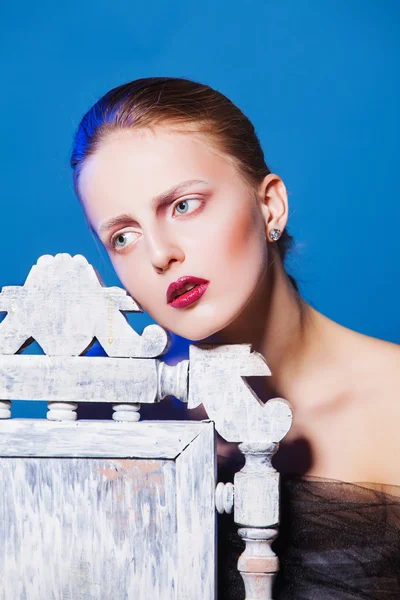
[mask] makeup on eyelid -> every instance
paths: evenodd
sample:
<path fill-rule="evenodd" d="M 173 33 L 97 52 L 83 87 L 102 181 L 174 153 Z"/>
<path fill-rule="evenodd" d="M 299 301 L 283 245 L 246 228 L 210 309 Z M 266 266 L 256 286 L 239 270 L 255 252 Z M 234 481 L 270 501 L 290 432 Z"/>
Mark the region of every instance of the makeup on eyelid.
<path fill-rule="evenodd" d="M 259 286 L 267 263 L 266 222 L 252 191 L 235 166 L 195 136 L 159 128 L 156 132 L 140 131 L 128 136 L 106 139 L 86 162 L 81 174 L 80 189 L 86 212 L 94 229 L 106 244 L 111 260 L 123 286 L 155 321 L 170 331 L 194 341 L 204 339 L 228 326 L 238 318 Z M 169 283 L 196 276 L 204 278 L 202 282 L 189 281 L 168 301 L 165 296 Z M 193 181 L 199 177 L 204 183 L 192 183 L 193 187 L 177 190 L 178 181 Z M 111 248 L 110 239 L 117 240 L 117 248 Z"/>
<path fill-rule="evenodd" d="M 176 209 L 180 204 L 184 204 L 193 201 L 199 202 L 198 209 L 204 206 L 204 200 L 199 198 L 188 198 L 186 199 L 180 200 L 174 203 L 174 209 Z M 139 233 L 137 232 L 133 232 L 125 231 L 127 232 L 121 231 L 123 232 L 118 232 L 111 237 L 110 244 L 113 249 L 118 250 L 118 248 L 115 243 L 118 238 L 123 235 L 126 235 L 130 233 Z M 177 213 L 183 215 L 195 213 L 198 211 L 195 209 L 189 212 Z M 119 248 L 120 250 L 124 250 L 130 244 L 126 244 L 128 245 Z"/>
<path fill-rule="evenodd" d="M 136 232 L 131 232 L 127 231 L 125 232 L 118 232 L 116 235 L 112 236 L 110 243 L 112 247 L 113 248 L 117 250 L 118 248 L 118 246 L 116 246 L 116 241 L 117 241 L 119 237 L 125 236 L 129 234 L 138 233 Z M 122 246 L 124 247 L 119 247 L 120 250 L 122 250 L 128 246 Z"/>

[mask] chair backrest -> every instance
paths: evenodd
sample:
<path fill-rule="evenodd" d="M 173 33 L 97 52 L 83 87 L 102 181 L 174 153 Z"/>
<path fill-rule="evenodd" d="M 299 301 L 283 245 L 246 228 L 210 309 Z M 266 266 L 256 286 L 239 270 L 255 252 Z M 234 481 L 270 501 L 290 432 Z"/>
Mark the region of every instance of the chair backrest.
<path fill-rule="evenodd" d="M 277 397 L 263 404 L 246 383 L 245 377 L 271 375 L 263 357 L 246 345 L 191 345 L 189 359 L 169 367 L 159 357 L 168 349 L 169 335 L 158 325 L 147 326 L 139 336 L 121 313 L 140 310 L 136 302 L 121 289 L 103 287 L 91 265 L 81 256 L 62 254 L 41 257 L 31 269 L 24 286 L 5 286 L 0 294 L 0 310 L 8 313 L 0 325 L 0 475 L 5 492 L 0 503 L 0 561 L 4 572 L 0 598 L 120 599 L 127 598 L 215 599 L 215 505 L 219 512 L 232 512 L 247 546 L 238 563 L 249 598 L 270 598 L 272 581 L 279 565 L 270 547 L 277 534 L 279 519 L 279 475 L 271 465 L 271 458 L 292 424 L 289 402 Z M 140 404 L 158 402 L 172 394 L 192 408 L 203 402 L 211 422 L 140 421 Z M 228 441 L 239 442 L 247 461 L 243 469 L 235 475 L 234 484 L 216 484 L 215 429 Z M 13 400 L 47 400 L 49 409 L 46 419 L 10 419 Z M 113 421 L 77 420 L 77 405 L 82 402 L 110 402 L 114 408 Z M 33 338 L 43 348 L 44 355 L 18 354 Z M 84 356 L 95 338 L 99 341 L 108 356 Z"/>

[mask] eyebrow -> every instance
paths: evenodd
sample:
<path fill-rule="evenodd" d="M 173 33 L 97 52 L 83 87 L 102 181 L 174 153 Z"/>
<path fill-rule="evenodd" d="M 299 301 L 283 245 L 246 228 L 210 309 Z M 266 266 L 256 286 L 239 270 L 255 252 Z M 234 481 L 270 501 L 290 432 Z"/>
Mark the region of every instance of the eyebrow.
<path fill-rule="evenodd" d="M 183 181 L 156 196 L 151 201 L 151 207 L 156 211 L 163 206 L 167 205 L 189 187 L 196 184 L 204 184 L 208 185 L 208 182 L 200 179 L 193 179 L 189 180 Z M 92 227 L 91 228 L 99 237 L 117 226 L 120 226 L 129 222 L 133 224 L 137 223 L 129 214 L 122 214 L 108 219 L 102 223 L 100 225 L 98 232 L 94 231 Z"/>

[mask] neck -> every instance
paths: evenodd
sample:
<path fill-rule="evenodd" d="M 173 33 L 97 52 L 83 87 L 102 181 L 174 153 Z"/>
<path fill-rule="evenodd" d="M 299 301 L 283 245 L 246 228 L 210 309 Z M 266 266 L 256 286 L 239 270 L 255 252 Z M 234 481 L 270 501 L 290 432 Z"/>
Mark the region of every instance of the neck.
<path fill-rule="evenodd" d="M 266 360 L 273 376 L 264 378 L 248 378 L 250 384 L 261 399 L 266 400 L 271 397 L 283 397 L 290 401 L 297 396 L 296 384 L 309 378 L 318 366 L 318 359 L 322 360 L 321 345 L 322 336 L 331 321 L 316 311 L 301 298 L 294 288 L 285 271 L 277 251 L 270 253 L 271 257 L 267 268 L 254 295 L 240 316 L 228 326 L 206 340 L 207 343 L 228 344 L 237 344 L 244 343 L 251 344 L 253 350 L 260 352 Z"/>

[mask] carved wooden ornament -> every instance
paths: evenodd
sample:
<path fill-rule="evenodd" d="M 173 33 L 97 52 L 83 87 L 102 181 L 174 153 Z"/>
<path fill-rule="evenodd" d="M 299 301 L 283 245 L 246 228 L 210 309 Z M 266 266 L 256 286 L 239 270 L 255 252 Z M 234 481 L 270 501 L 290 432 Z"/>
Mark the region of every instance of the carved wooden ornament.
<path fill-rule="evenodd" d="M 214 500 L 219 512 L 234 510 L 234 519 L 240 526 L 239 533 L 246 542 L 246 549 L 238 561 L 245 585 L 247 600 L 271 599 L 272 582 L 279 563 L 271 548 L 279 522 L 279 475 L 271 464 L 271 458 L 291 426 L 292 416 L 289 402 L 282 398 L 274 398 L 263 403 L 246 382 L 246 377 L 272 375 L 261 353 L 251 352 L 251 345 L 190 345 L 190 359 L 170 367 L 158 358 L 168 349 L 169 336 L 159 325 L 149 325 L 140 336 L 132 328 L 122 312 L 140 312 L 139 306 L 122 288 L 103 288 L 91 264 L 81 255 L 58 254 L 54 256 L 43 255 L 32 268 L 24 285 L 4 287 L 0 294 L 0 312 L 8 312 L 0 326 L 0 420 L 10 418 L 11 400 L 47 400 L 49 404 L 47 427 L 57 427 L 52 421 L 75 421 L 78 401 L 113 403 L 115 421 L 129 421 L 125 425 L 132 428 L 132 435 L 139 434 L 140 404 L 158 402 L 168 395 L 173 395 L 187 403 L 190 410 L 202 402 L 217 431 L 228 441 L 241 442 L 239 447 L 246 457 L 246 465 L 235 476 L 234 486 L 218 484 Z M 22 448 L 31 438 L 25 425 L 1 422 L 0 433 L 16 437 L 12 444 L 4 438 L 2 456 L 13 456 L 4 446 Z M 102 439 L 112 436 L 111 422 L 98 421 L 90 437 L 101 445 Z M 45 352 L 45 356 L 15 355 L 33 338 Z M 35 420 L 32 440 L 43 440 L 42 448 L 47 448 L 46 422 Z M 105 357 L 83 357 L 95 337 L 109 356 Z M 64 448 L 68 448 L 67 455 L 74 456 L 74 439 L 68 440 L 68 432 L 79 431 L 72 426 L 65 427 Z M 195 472 L 188 471 L 185 476 L 194 495 L 199 484 Z M 27 456 L 35 456 L 36 450 L 30 446 Z M 189 593 L 178 598 L 192 598 Z"/>
<path fill-rule="evenodd" d="M 168 347 L 168 335 L 159 325 L 151 325 L 145 328 L 141 337 L 133 330 L 121 312 L 140 312 L 141 310 L 133 299 L 123 289 L 116 287 L 106 288 L 102 286 L 93 268 L 82 255 L 72 257 L 68 254 L 58 254 L 54 257 L 49 255 L 42 256 L 32 268 L 23 287 L 15 286 L 4 287 L 0 295 L 0 311 L 8 311 L 7 315 L 0 325 L 0 354 L 15 354 L 29 338 L 34 338 L 48 356 L 74 356 L 83 354 L 96 337 L 109 357 L 155 357 L 161 355 Z"/>
<path fill-rule="evenodd" d="M 215 423 L 216 429 L 225 440 L 235 442 L 258 442 L 262 441 L 279 442 L 289 430 L 291 425 L 291 412 L 289 403 L 281 398 L 274 398 L 263 404 L 246 382 L 246 377 L 272 375 L 263 356 L 257 352 L 251 352 L 250 345 L 242 345 L 223 345 L 219 346 L 201 345 L 190 347 L 190 378 L 188 408 L 193 408 L 202 402 L 208 415 Z"/>

